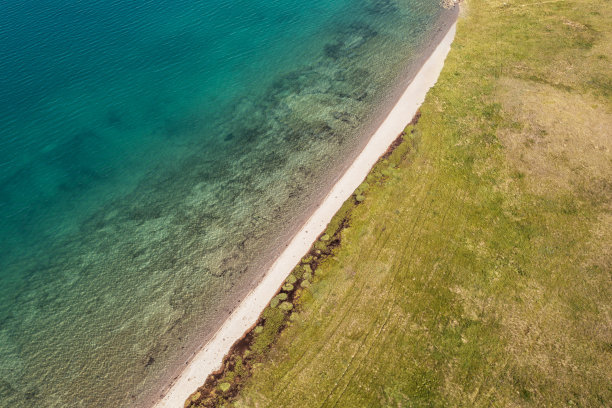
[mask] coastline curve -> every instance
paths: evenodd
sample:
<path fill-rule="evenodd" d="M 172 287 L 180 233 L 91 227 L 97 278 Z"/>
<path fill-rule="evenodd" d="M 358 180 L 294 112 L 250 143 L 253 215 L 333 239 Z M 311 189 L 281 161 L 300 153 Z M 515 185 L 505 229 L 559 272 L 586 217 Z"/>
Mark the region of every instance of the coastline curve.
<path fill-rule="evenodd" d="M 364 147 L 355 160 L 339 179 L 328 194 L 270 267 L 260 282 L 243 300 L 211 338 L 200 349 L 186 365 L 180 374 L 153 406 L 157 408 L 181 407 L 190 394 L 205 381 L 208 375 L 219 369 L 225 356 L 231 348 L 257 321 L 261 313 L 295 266 L 309 249 L 342 205 L 362 182 L 380 157 L 384 154 L 414 115 L 425 99 L 428 91 L 437 82 L 455 35 L 457 25 L 455 21 L 410 82 L 395 105 Z"/>

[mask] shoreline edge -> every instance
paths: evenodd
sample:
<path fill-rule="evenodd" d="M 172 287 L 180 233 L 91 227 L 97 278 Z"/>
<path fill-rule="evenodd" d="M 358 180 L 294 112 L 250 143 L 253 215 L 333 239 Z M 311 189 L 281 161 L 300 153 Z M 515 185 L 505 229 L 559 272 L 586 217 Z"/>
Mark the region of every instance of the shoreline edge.
<path fill-rule="evenodd" d="M 157 398 L 153 408 L 172 408 L 181 407 L 193 392 L 206 381 L 207 377 L 221 367 L 223 359 L 235 342 L 242 338 L 256 323 L 264 309 L 275 295 L 287 277 L 308 251 L 346 200 L 350 197 L 366 177 L 379 158 L 383 155 L 410 121 L 424 101 L 429 89 L 434 86 L 441 72 L 455 36 L 457 22 L 455 21 L 431 54 L 422 65 L 397 102 L 354 161 L 341 177 L 307 221 L 295 235 L 265 274 L 257 286 L 246 296 L 212 337 L 192 358 L 162 397 Z"/>

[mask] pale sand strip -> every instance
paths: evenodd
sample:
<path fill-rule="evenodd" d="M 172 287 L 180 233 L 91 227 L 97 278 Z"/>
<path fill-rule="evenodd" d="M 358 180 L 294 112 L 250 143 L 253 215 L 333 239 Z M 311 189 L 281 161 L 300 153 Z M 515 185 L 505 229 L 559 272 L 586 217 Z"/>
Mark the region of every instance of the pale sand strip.
<path fill-rule="evenodd" d="M 456 23 L 454 23 L 434 51 L 421 68 L 384 121 L 371 138 L 361 153 L 335 185 L 322 203 L 274 263 L 257 287 L 250 292 L 224 323 L 214 336 L 194 357 L 171 387 L 166 395 L 156 404 L 156 408 L 182 408 L 186 399 L 204 382 L 208 375 L 221 367 L 222 359 L 234 343 L 243 336 L 245 332 L 255 324 L 260 315 L 292 270 L 306 253 L 342 205 L 362 182 L 373 166 L 403 130 L 422 104 L 429 89 L 436 83 L 455 35 Z"/>

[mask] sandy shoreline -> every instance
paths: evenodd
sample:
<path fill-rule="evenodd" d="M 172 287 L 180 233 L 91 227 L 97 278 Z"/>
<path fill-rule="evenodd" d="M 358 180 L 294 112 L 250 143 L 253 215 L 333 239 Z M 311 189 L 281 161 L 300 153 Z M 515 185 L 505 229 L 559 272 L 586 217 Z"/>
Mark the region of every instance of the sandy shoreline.
<path fill-rule="evenodd" d="M 185 401 L 206 379 L 208 375 L 219 368 L 225 355 L 236 341 L 242 337 L 247 330 L 255 324 L 262 312 L 294 267 L 307 252 L 335 214 L 365 178 L 372 167 L 402 131 L 421 105 L 429 89 L 436 83 L 455 35 L 456 23 L 453 23 L 449 30 L 422 66 L 386 118 L 369 140 L 367 144 L 355 160 L 333 187 L 326 197 L 276 260 L 259 283 L 244 299 L 213 336 L 196 354 L 165 394 L 154 406 L 158 408 L 167 408 L 182 407 Z"/>

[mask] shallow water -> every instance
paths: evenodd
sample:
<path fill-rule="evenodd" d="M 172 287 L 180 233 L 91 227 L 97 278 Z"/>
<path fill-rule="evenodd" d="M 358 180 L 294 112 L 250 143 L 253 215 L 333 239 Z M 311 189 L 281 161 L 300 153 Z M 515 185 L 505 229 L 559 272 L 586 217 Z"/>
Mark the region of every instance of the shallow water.
<path fill-rule="evenodd" d="M 300 0 L 114 1 L 21 0 L 0 3 L 0 303 L 0 406 L 12 407 L 43 403 L 46 407 L 126 406 L 141 401 L 188 358 L 194 345 L 206 337 L 259 278 L 274 256 L 364 142 L 365 137 L 388 107 L 398 76 L 422 57 L 427 42 L 448 17 L 435 0 Z"/>

